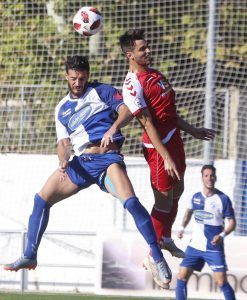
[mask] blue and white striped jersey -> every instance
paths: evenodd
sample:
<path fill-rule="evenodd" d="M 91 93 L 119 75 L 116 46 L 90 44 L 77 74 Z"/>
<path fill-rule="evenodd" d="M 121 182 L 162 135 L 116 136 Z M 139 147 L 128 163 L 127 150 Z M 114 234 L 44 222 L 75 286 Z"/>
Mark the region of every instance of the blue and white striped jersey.
<path fill-rule="evenodd" d="M 220 233 L 224 228 L 224 218 L 234 218 L 234 212 L 231 201 L 227 195 L 220 191 L 216 189 L 215 194 L 209 197 L 205 196 L 202 191 L 194 194 L 190 202 L 189 209 L 193 210 L 193 217 L 194 221 L 193 228 L 192 238 L 189 245 L 199 250 L 204 251 L 223 251 L 223 243 L 219 245 L 212 245 L 211 242 L 214 236 Z"/>
<path fill-rule="evenodd" d="M 99 141 L 101 140 L 106 131 L 110 129 L 117 116 L 116 112 L 123 103 L 122 95 L 116 89 L 109 85 L 96 82 L 89 83 L 86 91 L 79 99 L 73 99 L 70 94 L 70 93 L 61 100 L 56 107 L 55 112 L 55 116 L 57 137 L 57 141 L 66 138 L 70 138 L 76 156 L 78 156 L 83 153 L 88 144 Z M 119 130 L 114 136 L 113 139 L 118 142 L 120 147 L 125 139 Z"/>

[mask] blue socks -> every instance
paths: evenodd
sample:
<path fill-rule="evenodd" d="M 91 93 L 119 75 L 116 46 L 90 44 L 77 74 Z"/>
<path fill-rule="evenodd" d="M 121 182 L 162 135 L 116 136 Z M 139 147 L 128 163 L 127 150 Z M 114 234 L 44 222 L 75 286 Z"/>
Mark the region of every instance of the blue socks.
<path fill-rule="evenodd" d="M 24 254 L 24 256 L 31 259 L 36 258 L 37 254 L 38 247 L 40 243 L 43 234 L 47 226 L 49 218 L 49 214 L 51 205 L 45 201 L 37 194 L 36 194 L 34 198 L 34 204 L 32 213 L 29 218 L 27 239 L 28 237 L 27 245 Z"/>
<path fill-rule="evenodd" d="M 136 225 L 139 231 L 149 245 L 151 249 L 153 258 L 155 261 L 159 261 L 163 259 L 163 255 L 157 241 L 156 233 L 155 233 L 151 218 L 147 211 L 142 205 L 139 201 L 138 198 L 133 196 L 127 199 L 124 204 L 124 208 L 126 208 L 130 213 L 133 217 Z"/>
<path fill-rule="evenodd" d="M 187 298 L 187 282 L 179 279 L 177 279 L 176 292 L 176 300 L 186 300 Z"/>
<path fill-rule="evenodd" d="M 223 293 L 226 300 L 236 300 L 234 291 L 233 289 L 227 281 L 223 286 L 220 287 L 220 288 Z"/>
<path fill-rule="evenodd" d="M 187 298 L 187 282 L 182 280 L 177 279 L 176 292 L 176 300 L 186 300 Z M 227 300 L 236 300 L 234 291 L 233 289 L 228 282 L 221 286 L 220 288 L 224 295 L 224 298 Z"/>

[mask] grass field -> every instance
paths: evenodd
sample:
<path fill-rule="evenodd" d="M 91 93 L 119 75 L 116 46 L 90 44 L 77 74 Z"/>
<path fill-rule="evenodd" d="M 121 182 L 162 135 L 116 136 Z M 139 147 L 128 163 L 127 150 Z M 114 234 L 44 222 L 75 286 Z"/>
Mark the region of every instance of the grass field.
<path fill-rule="evenodd" d="M 17 293 L 9 293 L 5 292 L 7 293 L 0 293 L 0 300 L 80 300 L 105 300 L 103 299 L 110 300 L 161 300 L 159 299 L 166 300 L 171 300 L 175 298 L 158 298 L 136 297 L 106 296 L 87 295 L 79 294 L 50 294 L 28 293 L 23 293 L 25 294 Z M 196 300 L 203 300 L 201 299 L 193 299 Z"/>
<path fill-rule="evenodd" d="M 140 298 L 135 297 L 105 296 L 88 295 L 76 294 L 46 294 L 30 293 L 32 294 L 27 293 L 23 294 L 15 293 L 0 293 L 0 300 L 80 300 L 102 300 L 106 299 L 111 300 L 150 300 L 160 300 L 161 298 L 150 298 L 138 297 Z M 165 300 L 170 300 L 173 298 L 163 298 Z"/>

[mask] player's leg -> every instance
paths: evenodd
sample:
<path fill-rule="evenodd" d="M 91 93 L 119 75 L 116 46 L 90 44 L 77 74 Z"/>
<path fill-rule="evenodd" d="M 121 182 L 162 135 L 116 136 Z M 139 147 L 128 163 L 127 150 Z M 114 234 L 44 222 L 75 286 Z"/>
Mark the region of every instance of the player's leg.
<path fill-rule="evenodd" d="M 187 283 L 194 270 L 193 269 L 188 267 L 184 267 L 180 266 L 178 276 L 177 274 L 176 291 L 176 300 L 186 300 L 187 298 Z"/>
<path fill-rule="evenodd" d="M 163 192 L 159 191 L 153 186 L 153 190 L 155 201 L 151 214 L 152 220 L 154 226 L 158 241 L 162 248 L 170 252 L 173 256 L 181 258 L 185 257 L 185 253 L 177 247 L 171 237 L 173 223 L 174 223 L 177 212 L 179 196 L 179 190 L 182 194 L 183 188 L 183 179 L 175 184 L 176 189 L 171 189 L 167 191 Z"/>
<path fill-rule="evenodd" d="M 226 272 L 214 272 L 214 278 L 215 282 L 220 288 L 224 295 L 224 298 L 227 300 L 236 300 L 235 295 L 235 293 L 233 289 L 227 280 Z"/>
<path fill-rule="evenodd" d="M 187 298 L 187 283 L 191 275 L 194 271 L 201 271 L 205 263 L 204 260 L 202 251 L 196 249 L 192 247 L 188 246 L 186 250 L 186 256 L 182 261 L 180 265 L 179 270 L 177 277 L 176 290 L 176 300 L 186 300 Z"/>
<path fill-rule="evenodd" d="M 61 174 L 57 169 L 48 179 L 43 187 L 39 193 L 35 194 L 34 199 L 33 209 L 31 214 L 29 218 L 28 227 L 27 240 L 27 244 L 23 256 L 13 263 L 5 265 L 4 268 L 6 270 L 17 271 L 22 268 L 33 269 L 37 266 L 37 253 L 40 242 L 44 232 L 48 224 L 49 218 L 50 209 L 52 205 L 74 194 L 78 191 L 78 186 L 73 183 L 69 177 L 70 176 L 65 176 L 64 180 L 61 180 Z"/>
<path fill-rule="evenodd" d="M 233 288 L 232 288 L 227 280 L 226 271 L 227 273 L 227 266 L 225 258 L 225 255 L 223 251 L 216 251 L 214 252 L 210 251 L 206 251 L 205 254 L 205 260 L 207 263 L 211 268 L 214 273 L 214 278 L 215 282 L 220 288 L 224 295 L 225 299 L 230 300 L 235 300 L 235 294 Z"/>
<path fill-rule="evenodd" d="M 172 275 L 170 270 L 164 258 L 159 245 L 157 239 L 150 216 L 147 211 L 142 204 L 141 204 L 136 196 L 131 183 L 125 169 L 117 163 L 108 166 L 105 182 L 106 187 L 111 194 L 118 197 L 121 201 L 125 209 L 127 209 L 132 216 L 135 222 L 137 228 L 144 238 L 148 244 L 153 255 L 154 261 L 149 264 L 155 264 L 155 269 L 153 268 L 152 272 L 155 280 L 160 286 L 164 288 L 168 288 L 171 280 Z"/>
<path fill-rule="evenodd" d="M 179 258 L 184 258 L 185 256 L 185 252 L 180 249 L 176 246 L 172 238 L 171 237 L 172 231 L 172 227 L 175 221 L 178 209 L 178 202 L 183 192 L 184 188 L 184 182 L 183 178 L 175 184 L 173 190 L 173 198 L 172 202 L 173 204 L 171 210 L 166 216 L 163 223 L 163 235 L 161 241 L 161 245 L 162 249 L 169 251 L 172 255 Z"/>
<path fill-rule="evenodd" d="M 154 197 L 154 204 L 151 213 L 152 221 L 154 226 L 158 241 L 160 243 L 164 234 L 164 230 L 170 230 L 167 228 L 172 226 L 169 223 L 169 215 L 172 209 L 173 203 L 173 189 L 163 192 L 158 191 L 154 186 L 152 186 Z"/>
<path fill-rule="evenodd" d="M 169 176 L 164 166 L 164 159 L 159 155 L 155 149 L 145 148 L 144 153 L 145 158 L 149 164 L 151 176 L 151 183 L 153 190 L 155 201 L 151 214 L 152 219 L 159 243 L 160 242 L 165 239 L 165 243 L 162 242 L 164 249 L 169 251 L 173 256 L 180 257 L 184 257 L 184 252 L 177 247 L 171 238 L 171 231 L 177 211 L 177 206 L 178 200 L 183 191 L 183 180 L 179 181 Z M 185 170 L 184 155 L 183 147 L 181 138 L 178 131 L 177 135 L 176 132 L 171 140 L 165 145 L 173 158 L 182 177 Z M 167 247 L 164 247 L 166 243 Z"/>
<path fill-rule="evenodd" d="M 158 240 L 159 244 L 163 235 L 164 227 L 167 226 L 167 219 L 170 212 L 172 208 L 173 202 L 172 204 L 173 198 L 173 186 L 167 173 L 164 167 L 164 160 L 155 149 L 149 148 L 144 148 L 144 154 L 145 158 L 148 163 L 150 170 L 150 176 L 151 186 L 153 191 L 154 197 L 154 203 L 153 208 L 151 212 L 151 216 L 152 220 Z"/>

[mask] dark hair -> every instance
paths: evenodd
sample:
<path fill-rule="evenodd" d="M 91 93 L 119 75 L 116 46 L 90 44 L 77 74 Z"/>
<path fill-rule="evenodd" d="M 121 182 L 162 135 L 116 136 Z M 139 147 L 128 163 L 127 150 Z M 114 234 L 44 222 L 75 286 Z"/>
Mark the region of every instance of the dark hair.
<path fill-rule="evenodd" d="M 65 65 L 66 73 L 68 73 L 68 70 L 85 71 L 90 71 L 90 67 L 89 65 L 88 58 L 84 56 L 74 55 L 76 56 L 68 57 L 67 58 L 66 62 L 65 60 Z"/>
<path fill-rule="evenodd" d="M 201 170 L 201 173 L 202 175 L 205 169 L 209 169 L 213 171 L 216 176 L 216 168 L 212 165 L 206 164 L 205 166 L 204 164 Z"/>
<path fill-rule="evenodd" d="M 145 39 L 144 35 L 145 31 L 144 29 L 133 29 L 126 31 L 124 34 L 119 37 L 119 42 L 122 50 L 126 55 L 126 52 L 131 51 L 132 51 L 135 45 L 135 41 L 138 40 L 143 40 Z"/>

